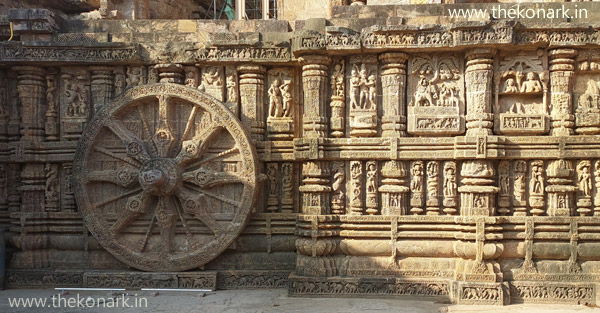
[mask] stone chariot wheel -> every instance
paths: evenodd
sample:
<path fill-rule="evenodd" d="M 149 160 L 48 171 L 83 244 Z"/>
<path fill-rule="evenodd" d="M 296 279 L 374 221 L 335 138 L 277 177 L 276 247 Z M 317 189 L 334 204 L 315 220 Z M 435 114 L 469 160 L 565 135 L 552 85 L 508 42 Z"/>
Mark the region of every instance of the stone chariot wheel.
<path fill-rule="evenodd" d="M 222 253 L 241 232 L 247 221 L 256 196 L 257 175 L 256 154 L 250 143 L 249 135 L 236 118 L 223 104 L 195 89 L 175 84 L 154 84 L 132 88 L 97 112 L 82 136 L 75 158 L 73 172 L 76 201 L 88 228 L 102 246 L 120 260 L 133 267 L 149 271 L 181 271 L 200 267 Z"/>

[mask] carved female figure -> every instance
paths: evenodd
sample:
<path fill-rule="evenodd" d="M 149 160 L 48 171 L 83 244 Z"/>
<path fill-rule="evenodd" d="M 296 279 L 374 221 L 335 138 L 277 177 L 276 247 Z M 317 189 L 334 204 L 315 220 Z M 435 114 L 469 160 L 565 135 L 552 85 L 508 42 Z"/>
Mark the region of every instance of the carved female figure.
<path fill-rule="evenodd" d="M 377 95 L 376 80 L 375 75 L 370 75 L 365 85 L 368 89 L 368 99 L 367 103 L 364 108 L 367 109 L 375 109 L 376 107 L 376 93 Z"/>
<path fill-rule="evenodd" d="M 369 167 L 367 170 L 367 193 L 374 193 L 377 191 L 376 180 L 376 167 L 375 163 L 369 163 Z"/>
<path fill-rule="evenodd" d="M 532 172 L 531 176 L 530 185 L 531 187 L 530 194 L 541 195 L 543 194 L 543 171 L 542 167 L 538 164 L 533 164 Z"/>
<path fill-rule="evenodd" d="M 269 99 L 269 117 L 282 117 L 282 98 L 280 86 L 281 86 L 281 79 L 278 78 L 273 81 L 268 91 Z"/>
<path fill-rule="evenodd" d="M 290 90 L 291 83 L 289 81 L 287 82 L 283 82 L 283 84 L 280 88 L 282 97 L 282 116 L 285 117 L 290 117 L 291 102 L 292 98 Z"/>
<path fill-rule="evenodd" d="M 591 196 L 592 184 L 590 169 L 590 161 L 581 161 L 578 165 L 577 169 L 578 173 L 578 181 L 579 189 L 584 196 Z"/>
<path fill-rule="evenodd" d="M 358 109 L 359 107 L 360 95 L 360 77 L 358 73 L 358 66 L 354 65 L 351 73 L 350 86 L 350 98 L 351 108 L 354 109 Z"/>
<path fill-rule="evenodd" d="M 369 88 L 367 85 L 368 77 L 367 70 L 365 64 L 362 64 L 360 70 L 360 100 L 359 105 L 360 109 L 365 109 L 365 107 L 368 101 L 369 97 Z"/>
<path fill-rule="evenodd" d="M 412 170 L 411 185 L 411 191 L 415 192 L 419 192 L 422 191 L 422 179 L 423 171 L 422 167 L 420 163 L 414 163 L 413 166 Z"/>
<path fill-rule="evenodd" d="M 455 169 L 452 167 L 447 167 L 446 169 L 444 183 L 443 188 L 445 197 L 452 197 L 456 196 L 456 180 Z"/>

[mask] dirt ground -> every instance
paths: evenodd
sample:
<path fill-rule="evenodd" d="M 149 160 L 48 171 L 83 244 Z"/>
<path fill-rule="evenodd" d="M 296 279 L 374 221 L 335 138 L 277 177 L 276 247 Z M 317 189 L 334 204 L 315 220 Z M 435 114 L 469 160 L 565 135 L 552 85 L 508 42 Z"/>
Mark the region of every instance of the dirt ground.
<path fill-rule="evenodd" d="M 501 306 L 463 306 L 425 300 L 382 298 L 378 299 L 364 298 L 289 298 L 285 289 L 261 290 L 232 290 L 208 292 L 180 292 L 128 291 L 122 292 L 100 291 L 70 291 L 62 293 L 53 289 L 39 290 L 13 290 L 0 291 L 0 312 L 142 312 L 157 312 L 176 313 L 199 312 L 332 312 L 379 312 L 442 313 L 450 312 L 473 313 L 496 312 L 525 313 L 542 313 L 595 312 L 600 313 L 600 309 L 577 305 L 536 304 Z M 23 308 L 23 301 L 19 308 L 10 306 L 9 302 L 19 298 L 38 299 L 38 306 L 44 298 L 46 307 Z M 53 298 L 55 307 L 51 307 Z M 124 302 L 130 307 L 123 307 Z M 111 303 L 115 305 L 120 307 L 111 307 Z"/>

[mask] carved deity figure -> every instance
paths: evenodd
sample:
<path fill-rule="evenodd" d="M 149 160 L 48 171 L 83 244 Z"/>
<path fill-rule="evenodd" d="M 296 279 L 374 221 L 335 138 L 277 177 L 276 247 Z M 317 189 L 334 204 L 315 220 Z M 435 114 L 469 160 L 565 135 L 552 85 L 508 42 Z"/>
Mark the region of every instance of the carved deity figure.
<path fill-rule="evenodd" d="M 280 88 L 282 83 L 280 78 L 278 78 L 273 81 L 268 91 L 269 99 L 269 117 L 279 117 L 283 116 L 283 106 L 282 93 Z"/>
<path fill-rule="evenodd" d="M 285 117 L 290 117 L 290 113 L 291 107 L 292 97 L 290 89 L 292 84 L 288 81 L 284 81 L 281 87 L 280 86 L 282 101 L 282 116 Z"/>
<path fill-rule="evenodd" d="M 422 164 L 418 163 L 413 163 L 413 166 L 411 172 L 411 188 L 410 188 L 412 192 L 422 192 L 423 172 Z"/>
<path fill-rule="evenodd" d="M 125 89 L 125 76 L 123 72 L 119 71 L 118 70 L 115 74 L 115 95 L 118 95 L 122 93 Z"/>
<path fill-rule="evenodd" d="M 599 108 L 600 102 L 600 89 L 597 82 L 593 80 L 588 80 L 585 93 L 580 96 L 578 102 L 578 108 L 583 109 L 595 109 Z"/>
<path fill-rule="evenodd" d="M 269 182 L 269 193 L 270 195 L 274 195 L 278 194 L 278 188 L 277 171 L 277 167 L 273 164 L 268 164 L 267 167 L 267 175 Z"/>
<path fill-rule="evenodd" d="M 64 93 L 67 105 L 66 116 L 71 117 L 81 117 L 87 115 L 87 101 L 88 93 L 85 87 L 84 76 L 80 75 L 73 76 L 68 74 L 65 79 Z"/>
<path fill-rule="evenodd" d="M 47 78 L 47 82 L 46 97 L 48 108 L 48 112 L 56 112 L 57 110 L 57 104 L 56 97 L 57 85 L 56 78 L 53 76 L 48 76 Z"/>
<path fill-rule="evenodd" d="M 291 196 L 293 186 L 292 181 L 292 173 L 293 169 L 291 163 L 284 163 L 282 166 L 282 192 L 285 196 L 289 194 Z"/>
<path fill-rule="evenodd" d="M 533 195 L 543 195 L 544 188 L 543 173 L 543 166 L 541 163 L 537 162 L 533 162 L 532 164 L 532 168 L 530 181 L 529 186 L 530 184 L 530 194 Z"/>
<path fill-rule="evenodd" d="M 500 189 L 499 194 L 502 195 L 509 195 L 510 189 L 510 182 L 509 167 L 509 163 L 506 161 L 504 161 L 500 163 L 499 170 L 499 177 Z"/>
<path fill-rule="evenodd" d="M 143 72 L 142 67 L 137 66 L 127 67 L 127 76 L 126 81 L 128 89 L 129 88 L 142 85 L 143 83 Z"/>
<path fill-rule="evenodd" d="M 366 183 L 367 193 L 376 193 L 377 189 L 376 182 L 377 169 L 375 163 L 369 163 L 369 167 L 367 169 L 367 181 Z"/>
<path fill-rule="evenodd" d="M 233 103 L 237 103 L 238 99 L 237 90 L 237 78 L 235 73 L 231 73 L 227 75 L 226 79 L 227 97 L 227 101 Z"/>
<path fill-rule="evenodd" d="M 222 77 L 221 76 L 218 67 L 209 67 L 204 71 L 202 76 L 203 78 L 203 85 L 210 86 L 214 86 L 218 87 L 223 85 Z"/>
<path fill-rule="evenodd" d="M 525 192 L 526 188 L 525 183 L 526 163 L 523 161 L 516 161 L 515 165 L 514 174 L 514 196 L 515 200 L 519 201 L 523 201 L 525 196 Z"/>
<path fill-rule="evenodd" d="M 521 92 L 529 93 L 536 92 L 540 92 L 542 91 L 542 87 L 540 82 L 537 78 L 535 73 L 533 72 L 528 72 L 521 86 Z"/>
<path fill-rule="evenodd" d="M 592 182 L 590 169 L 591 165 L 589 161 L 581 161 L 577 167 L 578 179 L 578 183 L 579 189 L 582 195 L 586 196 L 591 196 L 592 186 Z"/>
<path fill-rule="evenodd" d="M 359 106 L 360 100 L 360 77 L 358 73 L 358 68 L 355 64 L 351 72 L 350 85 L 350 100 L 351 108 L 354 109 L 358 109 L 361 107 Z"/>
<path fill-rule="evenodd" d="M 418 83 L 414 97 L 414 106 L 434 106 L 434 98 L 437 98 L 437 93 L 431 91 L 436 87 L 431 85 L 429 80 L 425 76 L 421 75 Z"/>
<path fill-rule="evenodd" d="M 445 170 L 443 189 L 444 195 L 446 197 L 455 197 L 456 195 L 456 177 L 455 168 L 448 166 Z"/>
<path fill-rule="evenodd" d="M 509 78 L 505 81 L 504 90 L 505 93 L 516 93 L 519 91 L 515 80 L 513 77 Z"/>
<path fill-rule="evenodd" d="M 365 64 L 361 64 L 360 69 L 357 64 L 354 64 L 350 81 L 350 101 L 352 109 L 359 109 L 374 110 L 376 107 L 376 101 L 377 89 L 376 78 L 374 74 L 368 72 Z"/>
<path fill-rule="evenodd" d="M 345 175 L 344 171 L 342 167 L 339 167 L 334 170 L 334 173 L 332 187 L 333 194 L 332 199 L 333 209 L 339 212 L 333 212 L 338 214 L 342 214 L 343 205 L 345 196 L 342 189 L 345 179 Z"/>
<path fill-rule="evenodd" d="M 345 87 L 344 84 L 344 60 L 341 61 L 341 62 L 335 65 L 334 70 L 331 76 L 331 85 L 333 96 L 339 97 L 343 97 L 345 96 L 344 91 Z"/>
<path fill-rule="evenodd" d="M 351 174 L 352 192 L 352 196 L 351 203 L 357 205 L 361 205 L 361 187 L 363 179 L 362 174 L 362 167 L 360 161 L 356 161 L 351 163 L 350 174 Z"/>

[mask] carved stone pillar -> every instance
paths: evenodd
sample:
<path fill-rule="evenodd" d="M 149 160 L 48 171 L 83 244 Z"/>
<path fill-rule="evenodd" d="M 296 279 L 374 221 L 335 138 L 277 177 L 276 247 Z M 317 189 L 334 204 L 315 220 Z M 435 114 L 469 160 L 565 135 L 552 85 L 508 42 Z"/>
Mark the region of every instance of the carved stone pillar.
<path fill-rule="evenodd" d="M 461 198 L 461 215 L 466 216 L 494 216 L 496 211 L 495 202 L 495 194 L 499 191 L 498 187 L 494 186 L 494 180 L 495 170 L 491 161 L 485 160 L 470 160 L 462 163 L 461 173 L 462 185 L 458 188 Z"/>
<path fill-rule="evenodd" d="M 466 136 L 483 136 L 492 134 L 493 121 L 492 104 L 493 68 L 493 58 L 495 53 L 495 49 L 483 48 L 470 50 L 466 55 L 467 62 L 465 73 L 465 81 L 467 100 L 466 129 L 467 127 Z"/>
<path fill-rule="evenodd" d="M 113 83 L 112 76 L 112 72 L 113 68 L 106 66 L 93 66 L 89 68 L 91 75 L 91 101 L 94 114 L 96 112 L 109 102 L 112 96 L 112 87 Z"/>
<path fill-rule="evenodd" d="M 157 64 L 154 68 L 158 71 L 159 79 L 159 83 L 170 83 L 183 84 L 184 80 L 184 67 L 180 64 Z"/>
<path fill-rule="evenodd" d="M 548 185 L 545 189 L 548 194 L 548 207 L 547 212 L 548 216 L 571 216 L 574 209 L 574 194 L 577 188 L 573 186 L 573 174 L 574 170 L 572 162 L 573 161 L 560 159 L 558 160 L 550 160 L 547 167 L 547 177 Z"/>
<path fill-rule="evenodd" d="M 382 184 L 378 189 L 381 194 L 381 215 L 406 215 L 409 213 L 408 206 L 408 194 L 410 190 L 406 185 L 407 183 L 406 179 L 407 175 L 406 166 L 404 162 L 395 160 L 384 162 L 381 170 Z"/>
<path fill-rule="evenodd" d="M 263 140 L 265 132 L 265 114 L 264 110 L 265 74 L 266 70 L 263 66 L 255 65 L 243 65 L 238 67 L 239 77 L 239 86 L 241 105 L 241 120 L 251 132 L 251 136 L 253 140 Z"/>
<path fill-rule="evenodd" d="M 46 95 L 46 84 L 45 69 L 40 67 L 30 66 L 17 66 L 13 68 L 18 74 L 18 92 L 21 103 L 21 141 L 44 141 L 45 133 L 44 127 L 46 107 L 45 101 Z"/>
<path fill-rule="evenodd" d="M 46 106 L 45 102 L 46 94 L 46 82 L 45 71 L 42 67 L 24 66 L 20 66 L 13 68 L 18 74 L 18 79 L 17 88 L 22 110 L 21 119 L 21 142 L 39 142 L 44 141 L 45 137 L 45 128 L 44 130 Z M 44 164 L 26 163 L 21 171 L 21 180 L 22 184 L 19 188 L 22 195 L 21 212 L 26 212 L 43 211 L 45 198 L 44 193 L 45 185 Z"/>
<path fill-rule="evenodd" d="M 331 61 L 328 56 L 316 55 L 308 55 L 301 58 L 303 66 L 302 71 L 304 96 L 303 135 L 304 138 L 310 138 L 325 137 L 327 130 L 327 97 L 326 99 L 328 65 Z"/>
<path fill-rule="evenodd" d="M 309 161 L 304 163 L 302 167 L 303 185 L 299 187 L 299 191 L 303 194 L 302 213 L 312 215 L 321 215 L 330 214 L 330 207 L 329 194 L 332 188 L 328 186 L 330 171 L 326 161 Z"/>
<path fill-rule="evenodd" d="M 562 49 L 554 49 L 549 51 L 550 65 L 551 103 L 551 134 L 554 136 L 567 136 L 573 134 L 574 119 L 573 110 L 572 90 L 575 58 L 577 54 L 577 50 L 573 49 Z"/>
<path fill-rule="evenodd" d="M 383 63 L 381 70 L 382 98 L 382 137 L 401 137 L 406 136 L 406 64 L 408 55 L 400 52 L 389 52 L 378 56 Z"/>

